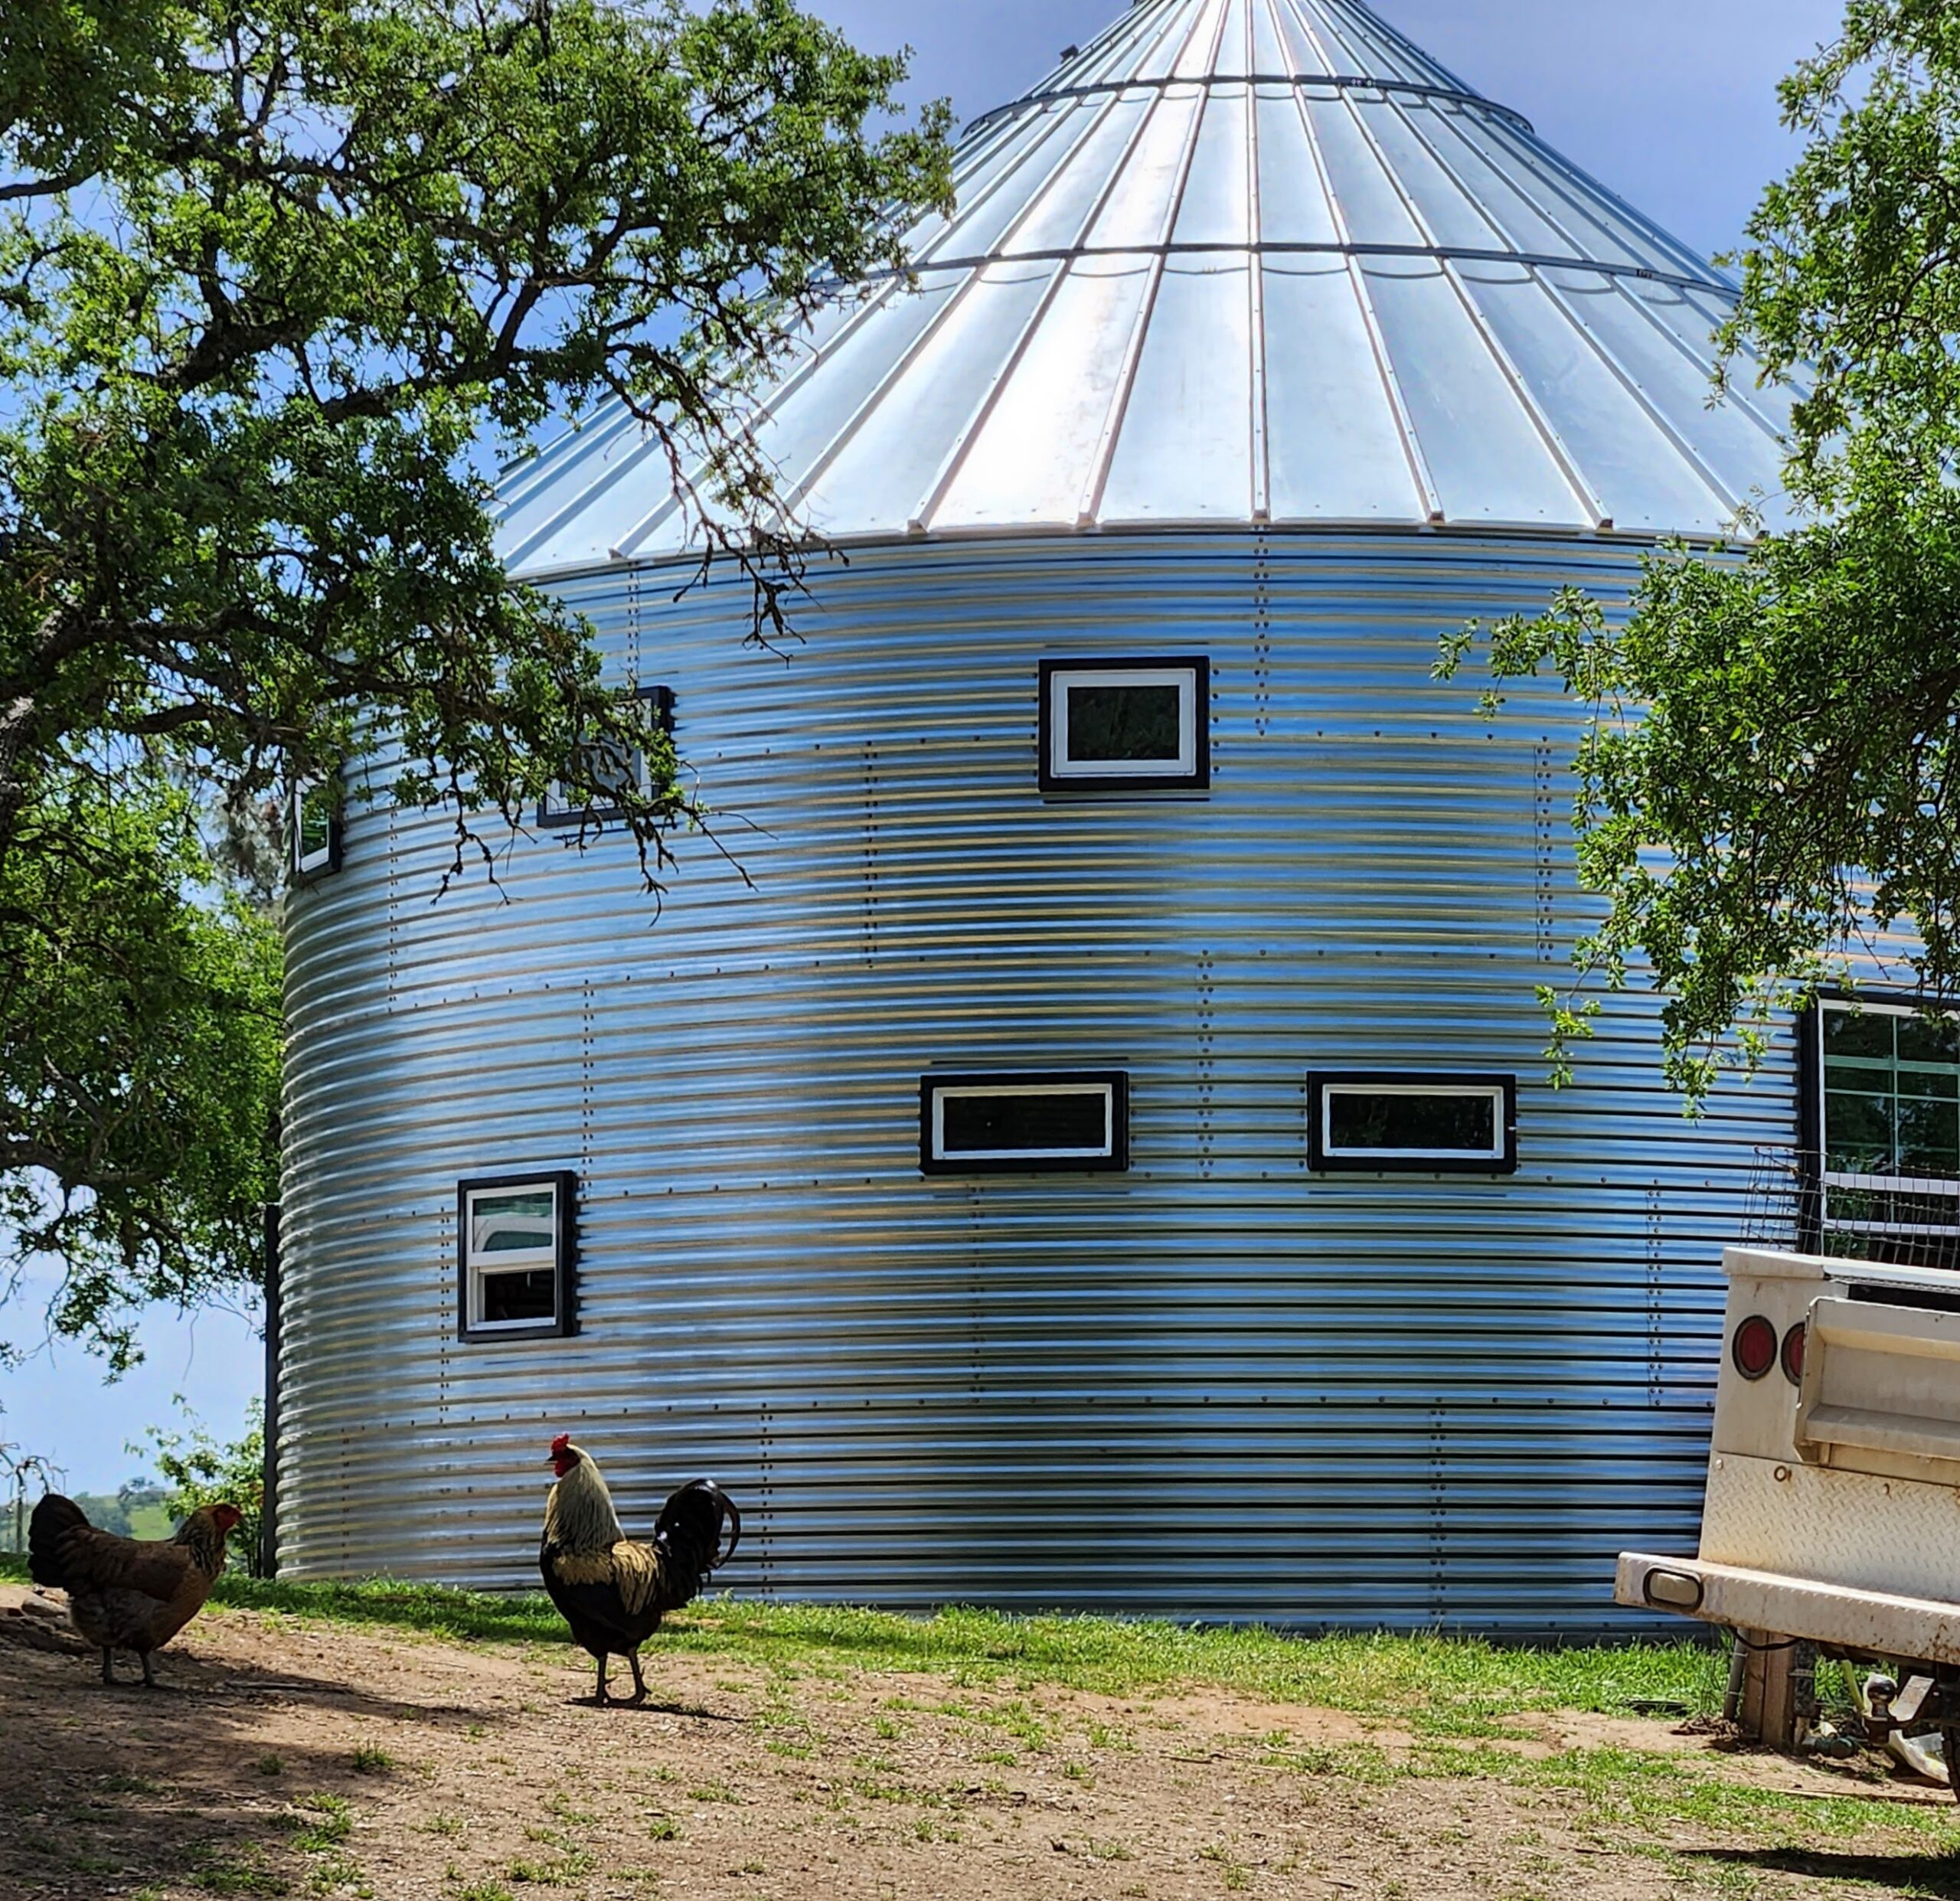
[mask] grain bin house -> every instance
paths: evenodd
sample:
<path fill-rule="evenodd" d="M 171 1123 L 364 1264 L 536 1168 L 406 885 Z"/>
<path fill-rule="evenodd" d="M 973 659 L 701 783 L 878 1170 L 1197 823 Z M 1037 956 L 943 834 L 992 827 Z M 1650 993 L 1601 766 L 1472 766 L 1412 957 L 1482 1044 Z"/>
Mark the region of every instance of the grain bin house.
<path fill-rule="evenodd" d="M 1737 1233 L 1759 1148 L 1795 1142 L 1800 1093 L 1791 1056 L 1692 1125 L 1661 1085 L 1651 1004 L 1615 999 L 1573 1089 L 1547 1086 L 1534 985 L 1557 975 L 1576 911 L 1566 868 L 1570 710 L 1530 701 L 1492 727 L 1469 690 L 1431 680 L 1439 632 L 1577 583 L 1619 599 L 1658 537 L 1709 541 L 1779 483 L 1780 410 L 1749 383 L 1710 408 L 1710 333 L 1733 298 L 1728 279 L 1544 146 L 1518 113 L 1478 96 L 1352 0 L 1142 0 L 1025 96 L 974 122 L 959 150 L 957 214 L 917 230 L 918 279 L 841 305 L 768 403 L 763 438 L 803 514 L 835 544 L 789 664 L 743 647 L 747 597 L 733 579 L 675 598 L 685 532 L 658 457 L 623 416 L 588 425 L 511 475 L 502 497 L 510 570 L 558 590 L 597 624 L 619 686 L 650 696 L 741 838 L 753 889 L 698 851 L 654 923 L 625 838 L 570 851 L 546 825 L 513 843 L 502 888 L 430 898 L 449 848 L 443 823 L 361 798 L 313 835 L 290 910 L 279 1547 L 294 1576 L 387 1572 L 491 1585 L 530 1577 L 550 1436 L 569 1429 L 598 1452 L 641 1529 L 666 1483 L 712 1471 L 747 1510 L 737 1589 L 906 1604 L 949 1601 L 1524 1632 L 1609 1628 L 1615 1552 L 1694 1546 L 1720 1303 L 1719 1245 Z M 1873 1102 L 1916 1061 L 1891 1018 L 1866 1063 Z"/>

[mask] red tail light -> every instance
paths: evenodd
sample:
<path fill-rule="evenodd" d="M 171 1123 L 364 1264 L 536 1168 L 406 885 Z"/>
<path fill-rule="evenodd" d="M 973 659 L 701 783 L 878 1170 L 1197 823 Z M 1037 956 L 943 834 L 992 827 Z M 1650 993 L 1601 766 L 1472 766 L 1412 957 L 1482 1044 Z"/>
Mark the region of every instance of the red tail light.
<path fill-rule="evenodd" d="M 1781 1362 L 1785 1375 L 1793 1385 L 1801 1385 L 1803 1370 L 1807 1329 L 1805 1323 L 1800 1322 L 1790 1328 L 1784 1337 L 1781 1351 Z"/>
<path fill-rule="evenodd" d="M 1754 1381 L 1763 1378 L 1777 1365 L 1779 1347 L 1779 1335 L 1774 1324 L 1762 1315 L 1749 1315 L 1738 1325 L 1731 1343 L 1732 1360 L 1737 1370 L 1746 1379 Z"/>

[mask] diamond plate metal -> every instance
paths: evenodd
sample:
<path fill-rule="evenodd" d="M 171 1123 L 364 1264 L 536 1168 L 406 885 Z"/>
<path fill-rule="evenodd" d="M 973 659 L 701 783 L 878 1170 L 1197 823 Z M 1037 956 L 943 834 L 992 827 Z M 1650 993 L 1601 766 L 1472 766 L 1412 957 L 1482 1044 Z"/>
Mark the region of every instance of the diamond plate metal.
<path fill-rule="evenodd" d="M 1707 1562 L 1873 1591 L 1940 1599 L 1960 1595 L 1960 1488 L 1782 1461 L 1718 1454 L 1711 1458 L 1700 1556 Z"/>

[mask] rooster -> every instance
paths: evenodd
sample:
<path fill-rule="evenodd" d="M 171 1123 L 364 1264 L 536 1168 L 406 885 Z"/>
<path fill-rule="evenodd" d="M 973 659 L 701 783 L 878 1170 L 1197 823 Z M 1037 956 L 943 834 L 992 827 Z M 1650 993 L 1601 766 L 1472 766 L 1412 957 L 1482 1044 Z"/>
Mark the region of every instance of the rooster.
<path fill-rule="evenodd" d="M 31 1517 L 28 1535 L 30 1575 L 36 1583 L 66 1592 L 74 1625 L 87 1641 L 101 1649 L 103 1684 L 114 1684 L 113 1657 L 116 1648 L 133 1651 L 140 1659 L 144 1685 L 155 1687 L 151 1653 L 167 1644 L 202 1607 L 224 1565 L 228 1534 L 243 1517 L 238 1508 L 226 1502 L 207 1505 L 191 1513 L 172 1540 L 138 1540 L 94 1527 L 79 1506 L 61 1494 L 47 1494 L 38 1503 Z"/>
<path fill-rule="evenodd" d="M 547 1503 L 539 1563 L 547 1590 L 569 1625 L 573 1639 L 597 1660 L 596 1703 L 608 1705 L 608 1658 L 622 1654 L 630 1664 L 635 1688 L 630 1703 L 642 1702 L 648 1693 L 637 1652 L 667 1612 L 689 1602 L 737 1548 L 741 1517 L 733 1501 L 712 1481 L 697 1478 L 673 1493 L 665 1503 L 651 1544 L 627 1539 L 604 1479 L 590 1456 L 562 1434 L 552 1442 L 549 1461 L 557 1477 Z M 724 1524 L 730 1531 L 726 1550 L 720 1546 Z"/>

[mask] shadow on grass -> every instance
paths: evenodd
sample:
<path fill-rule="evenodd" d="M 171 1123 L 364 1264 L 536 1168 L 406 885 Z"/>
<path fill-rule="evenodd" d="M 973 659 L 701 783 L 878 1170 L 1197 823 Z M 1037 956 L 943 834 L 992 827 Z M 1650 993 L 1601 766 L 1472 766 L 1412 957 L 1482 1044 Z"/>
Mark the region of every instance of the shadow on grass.
<path fill-rule="evenodd" d="M 1868 1883 L 1893 1895 L 1927 1897 L 1929 1901 L 1960 1901 L 1960 1849 L 1940 1852 L 1913 1851 L 1891 1855 L 1784 1848 L 1679 1850 L 1682 1860 L 1716 1863 L 1734 1869 L 1790 1874 L 1814 1880 Z"/>

